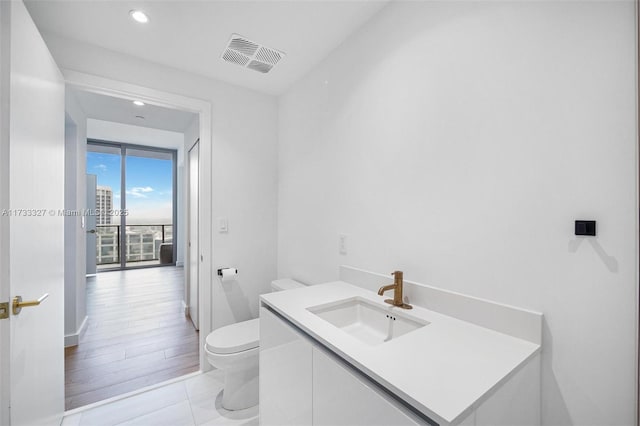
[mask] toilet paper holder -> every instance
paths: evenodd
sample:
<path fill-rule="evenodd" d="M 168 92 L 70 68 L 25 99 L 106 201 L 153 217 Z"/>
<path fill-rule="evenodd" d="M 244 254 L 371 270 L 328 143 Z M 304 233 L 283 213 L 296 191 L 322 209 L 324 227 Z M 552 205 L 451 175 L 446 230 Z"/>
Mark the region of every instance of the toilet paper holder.
<path fill-rule="evenodd" d="M 235 268 L 221 268 L 217 270 L 217 274 L 218 276 L 222 276 L 223 275 L 222 271 L 225 269 L 230 269 L 236 272 L 234 273 L 237 274 L 238 272 L 239 271 Z"/>

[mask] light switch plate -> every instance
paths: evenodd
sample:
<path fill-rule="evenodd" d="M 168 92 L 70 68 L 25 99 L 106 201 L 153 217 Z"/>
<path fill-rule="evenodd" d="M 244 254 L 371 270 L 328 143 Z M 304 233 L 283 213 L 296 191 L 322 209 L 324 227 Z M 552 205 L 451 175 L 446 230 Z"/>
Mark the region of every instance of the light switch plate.
<path fill-rule="evenodd" d="M 218 232 L 220 233 L 224 233 L 228 232 L 228 221 L 226 217 L 218 217 L 217 220 L 218 228 Z"/>

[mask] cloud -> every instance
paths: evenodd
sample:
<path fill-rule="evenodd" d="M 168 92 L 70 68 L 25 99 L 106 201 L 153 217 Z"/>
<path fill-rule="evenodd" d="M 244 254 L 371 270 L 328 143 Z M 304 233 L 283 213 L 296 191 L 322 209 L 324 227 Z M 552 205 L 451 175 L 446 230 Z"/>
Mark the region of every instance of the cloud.
<path fill-rule="evenodd" d="M 131 200 L 127 205 L 128 214 L 127 219 L 127 224 L 132 225 L 155 224 L 171 224 L 171 220 L 173 213 L 172 203 L 168 202 L 152 200 L 136 199 L 138 200 Z"/>
<path fill-rule="evenodd" d="M 95 169 L 97 169 L 102 172 L 106 172 L 108 169 L 108 167 L 104 164 L 99 164 L 92 167 Z"/>
<path fill-rule="evenodd" d="M 157 191 L 156 194 L 161 195 L 171 196 L 173 191 L 174 190 L 170 187 L 171 188 L 160 190 L 162 191 Z"/>
<path fill-rule="evenodd" d="M 146 186 L 148 187 L 134 187 L 129 190 L 126 191 L 126 194 L 135 198 L 147 198 L 148 196 L 147 194 L 154 191 L 152 187 Z"/>

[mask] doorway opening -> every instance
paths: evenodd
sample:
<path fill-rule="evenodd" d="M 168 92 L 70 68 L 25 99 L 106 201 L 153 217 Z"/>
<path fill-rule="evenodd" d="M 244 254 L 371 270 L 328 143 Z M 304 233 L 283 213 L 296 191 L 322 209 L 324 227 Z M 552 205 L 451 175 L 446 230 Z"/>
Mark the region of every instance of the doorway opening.
<path fill-rule="evenodd" d="M 176 109 L 171 105 L 157 105 L 146 99 L 144 126 L 140 125 L 141 110 L 120 93 L 97 93 L 84 86 L 79 88 L 68 88 L 67 97 L 72 96 L 86 114 L 85 163 L 82 185 L 87 193 L 86 240 L 87 274 L 84 285 L 87 298 L 65 304 L 65 310 L 85 311 L 86 315 L 74 341 L 65 348 L 65 408 L 70 410 L 174 379 L 201 369 L 203 357 L 200 350 L 203 344 L 198 325 L 208 330 L 211 321 L 199 321 L 202 310 L 198 289 L 201 262 L 191 262 L 200 254 L 187 249 L 187 231 L 200 237 L 200 212 L 194 212 L 186 200 L 189 195 L 186 181 L 194 179 L 185 156 L 200 137 L 201 113 Z M 199 170 L 195 175 L 196 183 L 202 179 Z M 89 265 L 91 258 L 95 269 L 92 274 Z M 124 116 L 127 109 L 137 115 Z M 92 185 L 93 199 L 89 194 Z"/>

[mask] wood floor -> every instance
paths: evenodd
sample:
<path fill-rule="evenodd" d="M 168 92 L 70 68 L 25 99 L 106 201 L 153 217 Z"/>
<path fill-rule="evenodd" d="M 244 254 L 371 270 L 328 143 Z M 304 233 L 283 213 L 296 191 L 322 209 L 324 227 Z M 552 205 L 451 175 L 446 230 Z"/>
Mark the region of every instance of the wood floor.
<path fill-rule="evenodd" d="M 199 370 L 199 355 L 198 335 L 189 318 L 185 317 L 182 305 L 184 290 L 184 268 L 161 267 L 153 268 L 99 273 L 96 278 L 87 278 L 87 306 L 88 326 L 77 347 L 65 348 L 65 404 L 67 410 L 92 403 L 190 373 Z"/>

